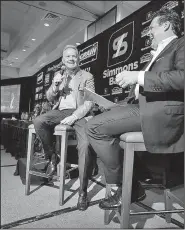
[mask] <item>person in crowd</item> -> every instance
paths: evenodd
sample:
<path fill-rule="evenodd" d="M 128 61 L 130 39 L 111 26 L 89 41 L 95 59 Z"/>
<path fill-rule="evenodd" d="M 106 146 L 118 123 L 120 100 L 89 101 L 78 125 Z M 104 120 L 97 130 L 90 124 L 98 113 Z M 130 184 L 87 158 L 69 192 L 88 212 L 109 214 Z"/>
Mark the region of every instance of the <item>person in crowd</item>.
<path fill-rule="evenodd" d="M 37 134 L 41 139 L 46 159 L 51 160 L 46 170 L 46 174 L 51 177 L 56 170 L 57 162 L 58 164 L 57 154 L 53 153 L 52 144 L 52 136 L 54 131 L 54 127 L 59 124 L 63 124 L 72 126 L 75 130 L 78 144 L 77 146 L 78 152 L 79 177 L 80 183 L 79 197 L 78 201 L 77 206 L 79 210 L 86 210 L 88 206 L 87 193 L 88 179 L 91 175 L 93 164 L 94 152 L 90 151 L 89 142 L 86 135 L 85 130 L 85 125 L 88 119 L 92 117 L 92 114 L 90 117 L 90 110 L 93 108 L 94 104 L 93 102 L 85 100 L 83 89 L 85 87 L 92 91 L 95 91 L 94 78 L 92 74 L 83 70 L 79 66 L 79 56 L 78 49 L 72 45 L 68 45 L 64 48 L 63 53 L 62 62 L 65 67 L 63 70 L 56 74 L 50 87 L 46 93 L 47 101 L 54 103 L 53 109 L 37 117 L 34 121 L 34 126 Z"/>
<path fill-rule="evenodd" d="M 121 149 L 119 145 L 119 136 L 124 133 L 129 132 L 142 131 L 146 148 L 149 153 L 176 153 L 184 151 L 183 145 L 184 99 L 184 37 L 178 38 L 181 27 L 181 20 L 178 14 L 173 10 L 164 8 L 156 12 L 152 19 L 149 29 L 150 36 L 154 39 L 153 45 L 157 48 L 151 61 L 146 65 L 142 71 L 124 71 L 116 75 L 116 81 L 119 86 L 123 88 L 131 86 L 131 91 L 133 95 L 129 95 L 127 104 L 122 103 L 125 106 L 117 106 L 112 108 L 108 111 L 96 116 L 87 122 L 86 129 L 90 143 L 97 154 L 103 163 L 106 183 L 111 184 L 116 192 L 109 197 L 102 200 L 99 204 L 100 209 L 116 209 L 121 206 L 122 182 L 122 166 L 120 162 Z M 139 169 L 134 167 L 132 192 L 131 197 L 131 202 L 138 201 L 144 199 L 146 195 L 144 190 L 138 182 L 138 175 L 135 171 Z"/>

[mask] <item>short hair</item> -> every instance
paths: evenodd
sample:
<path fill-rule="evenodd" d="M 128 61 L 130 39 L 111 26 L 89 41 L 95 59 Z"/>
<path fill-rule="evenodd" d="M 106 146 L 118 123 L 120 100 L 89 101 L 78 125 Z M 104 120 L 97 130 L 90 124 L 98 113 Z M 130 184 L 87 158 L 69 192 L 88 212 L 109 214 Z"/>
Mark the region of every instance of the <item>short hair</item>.
<path fill-rule="evenodd" d="M 166 22 L 169 21 L 171 23 L 173 32 L 177 35 L 179 35 L 181 30 L 181 19 L 179 14 L 175 11 L 167 8 L 168 7 L 164 7 L 159 10 L 153 15 L 152 20 L 157 17 L 159 17 L 158 21 L 159 25 L 161 25 Z"/>
<path fill-rule="evenodd" d="M 63 50 L 62 53 L 63 54 L 66 49 L 71 48 L 75 50 L 76 50 L 76 51 L 78 55 L 78 50 L 76 46 L 74 45 L 66 45 Z"/>

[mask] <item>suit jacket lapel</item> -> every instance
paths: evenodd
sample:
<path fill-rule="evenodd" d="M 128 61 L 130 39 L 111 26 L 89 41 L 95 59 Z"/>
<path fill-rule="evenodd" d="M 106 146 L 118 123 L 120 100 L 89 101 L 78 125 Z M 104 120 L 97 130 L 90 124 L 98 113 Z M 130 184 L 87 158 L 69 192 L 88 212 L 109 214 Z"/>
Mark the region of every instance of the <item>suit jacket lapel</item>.
<path fill-rule="evenodd" d="M 80 69 L 75 76 L 74 82 L 75 80 L 74 92 L 77 97 L 77 95 L 79 86 L 81 81 L 82 76 L 82 72 Z"/>
<path fill-rule="evenodd" d="M 172 49 L 172 45 L 177 41 L 177 37 L 176 39 L 174 39 L 160 52 L 155 59 L 149 69 L 150 71 L 152 67 L 155 62 L 162 57 L 162 56 L 169 48 Z"/>

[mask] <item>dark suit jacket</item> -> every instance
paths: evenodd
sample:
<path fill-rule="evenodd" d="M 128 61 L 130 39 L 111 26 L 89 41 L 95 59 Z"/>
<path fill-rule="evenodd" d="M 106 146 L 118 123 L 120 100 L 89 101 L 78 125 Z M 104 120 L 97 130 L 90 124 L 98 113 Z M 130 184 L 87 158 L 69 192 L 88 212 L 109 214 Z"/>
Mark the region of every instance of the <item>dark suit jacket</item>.
<path fill-rule="evenodd" d="M 181 38 L 172 40 L 156 58 L 149 70 L 145 72 L 144 87 L 140 86 L 139 105 L 140 107 L 141 123 L 142 130 L 146 147 L 149 152 L 156 153 L 169 153 L 184 152 L 184 142 L 183 138 L 184 130 L 184 37 Z"/>

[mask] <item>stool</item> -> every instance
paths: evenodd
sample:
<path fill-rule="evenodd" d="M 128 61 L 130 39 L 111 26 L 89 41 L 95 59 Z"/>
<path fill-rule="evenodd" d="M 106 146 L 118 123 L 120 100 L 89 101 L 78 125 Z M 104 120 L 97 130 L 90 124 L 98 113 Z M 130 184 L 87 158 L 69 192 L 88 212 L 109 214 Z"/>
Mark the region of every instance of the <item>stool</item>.
<path fill-rule="evenodd" d="M 70 144 L 72 146 L 77 145 L 77 140 L 69 140 L 69 137 L 71 134 L 75 134 L 75 131 L 71 126 L 67 125 L 62 125 L 60 124 L 55 127 L 54 135 L 62 137 L 61 138 L 61 142 L 60 151 L 61 155 L 60 160 L 60 173 L 59 180 L 60 178 L 59 195 L 59 205 L 63 206 L 64 202 L 64 188 L 65 180 L 66 166 L 67 148 Z M 34 175 L 42 177 L 48 178 L 45 173 L 38 172 L 31 170 L 31 165 L 33 157 L 33 152 L 35 136 L 37 136 L 33 134 L 36 134 L 33 123 L 28 127 L 29 129 L 28 141 L 27 158 L 26 177 L 25 195 L 29 195 L 30 191 L 30 181 L 31 175 Z M 74 167 L 77 168 L 77 167 L 78 166 Z"/>
<path fill-rule="evenodd" d="M 169 189 L 166 189 L 164 193 L 165 197 L 165 210 L 157 211 L 130 213 L 131 198 L 132 190 L 133 165 L 134 159 L 134 152 L 137 151 L 146 151 L 146 146 L 145 148 L 142 132 L 130 132 L 128 133 L 122 134 L 120 137 L 120 145 L 124 150 L 123 172 L 122 194 L 122 196 L 121 215 L 117 210 L 116 213 L 120 222 L 120 228 L 126 229 L 129 228 L 129 219 L 130 215 L 136 215 L 157 214 L 162 213 L 166 214 L 165 218 L 167 222 L 170 222 L 172 213 L 180 213 L 184 212 L 184 209 L 180 209 L 172 210 L 171 196 L 172 197 L 179 201 L 182 205 L 184 208 L 184 205 L 182 201 L 181 201 L 171 193 Z M 104 223 L 107 224 L 109 223 L 109 215 L 110 211 L 109 210 L 105 210 L 104 215 Z M 106 197 L 110 195 L 111 188 L 109 184 L 106 187 Z"/>

